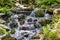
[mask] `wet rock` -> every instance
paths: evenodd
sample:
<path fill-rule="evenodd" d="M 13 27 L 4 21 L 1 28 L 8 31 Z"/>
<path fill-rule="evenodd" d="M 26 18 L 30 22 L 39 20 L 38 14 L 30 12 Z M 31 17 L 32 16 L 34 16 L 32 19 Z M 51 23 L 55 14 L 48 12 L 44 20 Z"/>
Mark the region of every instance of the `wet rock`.
<path fill-rule="evenodd" d="M 44 11 L 43 10 L 39 10 L 35 15 L 37 17 L 43 17 L 44 15 Z"/>
<path fill-rule="evenodd" d="M 18 14 L 30 15 L 30 13 L 33 11 L 16 11 L 17 15 Z"/>
<path fill-rule="evenodd" d="M 53 8 L 49 8 L 47 11 L 48 14 L 52 15 L 54 10 Z"/>
<path fill-rule="evenodd" d="M 43 40 L 44 39 L 44 35 L 42 34 L 36 34 L 33 38 L 32 36 L 32 40 Z"/>
<path fill-rule="evenodd" d="M 6 29 L 6 31 L 11 31 L 8 29 Z"/>
<path fill-rule="evenodd" d="M 13 34 L 15 33 L 15 29 L 12 29 L 10 33 Z"/>
<path fill-rule="evenodd" d="M 28 32 L 25 36 L 24 34 L 24 37 L 28 37 L 29 36 Z"/>
<path fill-rule="evenodd" d="M 10 28 L 17 28 L 18 26 L 18 24 L 16 23 L 10 23 L 9 27 L 10 25 Z"/>
<path fill-rule="evenodd" d="M 40 39 L 40 37 L 38 36 L 34 36 L 36 37 L 32 37 L 32 39 Z"/>
<path fill-rule="evenodd" d="M 28 27 L 20 27 L 20 30 L 28 30 L 30 28 Z"/>
<path fill-rule="evenodd" d="M 26 19 L 25 18 L 26 15 L 22 14 L 18 14 L 19 22 L 21 18 L 22 19 Z"/>
<path fill-rule="evenodd" d="M 40 19 L 38 23 L 42 25 L 42 26 L 50 23 L 51 21 L 52 23 L 52 20 L 48 20 L 43 18 L 41 19 Z"/>
<path fill-rule="evenodd" d="M 27 20 L 29 21 L 27 22 L 32 22 L 32 18 L 31 18 Z"/>
<path fill-rule="evenodd" d="M 21 26 L 22 25 L 26 22 L 22 20 L 23 21 L 20 21 Z"/>

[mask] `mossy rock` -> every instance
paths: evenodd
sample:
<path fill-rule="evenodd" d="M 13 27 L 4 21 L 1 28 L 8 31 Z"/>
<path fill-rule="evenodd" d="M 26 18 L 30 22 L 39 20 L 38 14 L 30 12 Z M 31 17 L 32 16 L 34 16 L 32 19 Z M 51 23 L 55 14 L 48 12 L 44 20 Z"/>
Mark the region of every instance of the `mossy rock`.
<path fill-rule="evenodd" d="M 9 35 L 7 35 L 0 40 L 16 40 L 16 39 L 12 37 L 8 34 Z"/>
<path fill-rule="evenodd" d="M 27 22 L 32 22 L 32 18 L 31 18 L 27 20 L 29 21 Z"/>
<path fill-rule="evenodd" d="M 52 20 L 41 19 L 39 22 L 39 24 L 41 24 L 43 26 L 52 22 Z"/>
<path fill-rule="evenodd" d="M 20 24 L 23 25 L 25 23 L 22 19 L 22 21 L 20 21 Z"/>
<path fill-rule="evenodd" d="M 10 33 L 13 34 L 15 33 L 15 29 L 12 29 Z"/>
<path fill-rule="evenodd" d="M 44 15 L 44 14 L 43 10 L 39 10 L 36 14 L 35 16 L 38 17 L 43 17 Z"/>
<path fill-rule="evenodd" d="M 40 39 L 40 37 L 38 36 L 34 36 L 36 37 L 32 37 L 32 39 Z"/>

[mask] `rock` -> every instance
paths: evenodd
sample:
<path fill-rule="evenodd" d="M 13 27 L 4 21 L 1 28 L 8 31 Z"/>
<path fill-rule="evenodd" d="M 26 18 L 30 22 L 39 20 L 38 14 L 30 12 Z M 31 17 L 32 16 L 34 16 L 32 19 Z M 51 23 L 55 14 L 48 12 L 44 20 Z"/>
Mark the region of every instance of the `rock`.
<path fill-rule="evenodd" d="M 10 28 L 17 28 L 18 26 L 18 24 L 16 23 L 10 23 L 9 27 L 10 25 Z"/>
<path fill-rule="evenodd" d="M 56 4 L 52 4 L 51 7 L 54 8 L 60 8 L 60 4 L 54 3 Z"/>
<path fill-rule="evenodd" d="M 53 8 L 49 8 L 47 11 L 48 14 L 53 14 L 54 9 Z"/>
<path fill-rule="evenodd" d="M 48 20 L 43 18 L 39 20 L 38 23 L 42 25 L 42 26 L 50 23 L 52 20 Z"/>
<path fill-rule="evenodd" d="M 22 20 L 23 21 L 20 21 L 21 26 L 22 25 L 26 22 Z"/>
<path fill-rule="evenodd" d="M 55 9 L 53 12 L 53 15 L 56 17 L 60 17 L 60 8 L 57 8 L 59 9 Z"/>
<path fill-rule="evenodd" d="M 2 24 L 7 22 L 6 21 L 2 19 L 0 19 L 0 23 Z"/>
<path fill-rule="evenodd" d="M 13 34 L 15 33 L 15 29 L 12 29 L 10 33 Z"/>
<path fill-rule="evenodd" d="M 43 40 L 44 39 L 44 35 L 42 34 L 37 34 L 33 36 L 32 39 L 33 40 Z"/>
<path fill-rule="evenodd" d="M 32 18 L 31 18 L 27 20 L 29 21 L 27 22 L 32 22 Z"/>
<path fill-rule="evenodd" d="M 43 17 L 44 15 L 44 11 L 43 10 L 39 10 L 35 15 L 37 17 Z"/>
<path fill-rule="evenodd" d="M 10 11 L 15 12 L 17 11 L 15 10 L 20 10 L 20 8 L 12 7 L 10 10 Z"/>
<path fill-rule="evenodd" d="M 0 16 L 5 15 L 5 13 L 0 13 Z"/>
<path fill-rule="evenodd" d="M 25 19 L 26 15 L 22 14 L 18 14 L 19 21 L 21 19 Z"/>

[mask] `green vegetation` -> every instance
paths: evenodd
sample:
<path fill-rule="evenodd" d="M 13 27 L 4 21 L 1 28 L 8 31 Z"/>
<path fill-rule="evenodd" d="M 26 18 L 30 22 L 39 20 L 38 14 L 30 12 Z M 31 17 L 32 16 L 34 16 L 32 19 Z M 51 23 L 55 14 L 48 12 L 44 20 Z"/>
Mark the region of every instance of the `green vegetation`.
<path fill-rule="evenodd" d="M 43 27 L 43 33 L 45 37 L 45 40 L 54 40 L 56 36 L 56 32 L 52 32 L 52 31 L 45 27 Z"/>
<path fill-rule="evenodd" d="M 38 17 L 43 17 L 44 16 L 44 12 L 41 10 L 39 10 L 36 14 L 35 16 Z"/>
<path fill-rule="evenodd" d="M 13 14 L 13 12 L 16 13 L 17 10 L 19 10 L 19 11 L 22 10 L 22 9 L 19 8 L 20 8 L 15 6 L 15 4 L 17 2 L 17 3 L 19 2 L 19 3 L 24 5 L 24 7 L 27 7 L 28 10 L 32 11 L 30 10 L 30 8 L 33 8 L 34 7 L 34 8 L 36 7 L 39 8 L 39 11 L 36 14 L 35 16 L 36 16 L 36 18 L 38 18 L 39 19 L 40 17 L 44 17 L 44 19 L 42 19 L 39 21 L 39 24 L 41 24 L 43 27 L 42 27 L 42 34 L 43 34 L 44 38 L 43 38 L 44 40 L 60 40 L 60 31 L 59 30 L 60 30 L 60 0 L 24 0 L 22 1 L 20 0 L 18 2 L 16 0 L 0 0 L 0 13 L 3 13 L 4 15 L 3 16 L 0 16 L 1 17 L 1 19 L 6 20 L 6 24 L 7 24 L 7 21 L 10 21 L 10 20 L 8 20 L 10 16 Z M 2 24 L 0 24 L 0 35 L 7 34 L 8 32 L 7 32 L 7 29 L 9 29 L 10 28 L 5 25 L 3 23 Z M 6 35 L 5 37 L 2 38 L 2 40 L 15 40 L 16 39 L 10 36 L 10 34 L 14 34 L 15 33 L 15 29 L 13 29 L 10 31 L 10 34 Z M 49 19 L 45 19 L 45 17 L 44 17 L 44 12 L 46 8 L 50 13 L 52 12 L 53 14 L 51 16 L 52 16 L 52 20 L 49 20 Z M 18 15 L 19 17 L 18 19 L 19 19 L 20 24 L 23 25 L 26 22 L 24 20 L 26 15 L 21 15 L 22 16 Z M 35 39 L 35 38 L 40 39 L 40 36 L 35 36 L 35 37 L 33 37 L 32 39 Z M 32 18 L 28 19 L 28 22 L 32 22 Z M 38 28 L 36 25 L 34 25 L 35 26 L 35 28 Z M 54 12 L 55 9 L 59 9 Z M 58 7 L 56 7 L 57 5 L 59 6 L 59 8 Z M 23 10 L 23 11 L 26 11 L 26 10 Z M 42 11 L 41 9 L 43 9 Z M 30 5 L 32 5 L 30 6 Z M 54 5 L 56 5 L 54 6 Z M 52 8 L 50 9 L 50 8 Z M 15 22 L 13 21 L 15 23 Z M 51 21 L 53 21 L 51 22 Z M 59 4 L 59 5 L 58 4 Z M 55 8 L 56 7 L 56 8 Z M 29 8 L 29 9 L 28 8 Z"/>
<path fill-rule="evenodd" d="M 15 29 L 12 29 L 10 33 L 13 34 L 15 33 Z"/>
<path fill-rule="evenodd" d="M 15 38 L 11 37 L 9 33 L 7 36 L 6 34 L 6 36 L 1 39 L 3 40 L 15 40 Z"/>
<path fill-rule="evenodd" d="M 3 13 L 7 13 L 9 10 L 5 7 L 4 7 L 0 9 L 1 11 L 0 12 Z"/>
<path fill-rule="evenodd" d="M 9 8 L 13 6 L 14 4 L 15 3 L 11 0 L 0 0 L 0 4 L 1 6 L 0 7 L 5 7 Z"/>
<path fill-rule="evenodd" d="M 48 6 L 52 6 L 51 5 L 56 3 L 60 3 L 60 0 L 35 0 L 36 5 L 39 7 L 42 5 Z"/>
<path fill-rule="evenodd" d="M 0 24 L 0 35 L 4 34 L 8 34 L 7 33 L 6 29 L 10 29 L 8 27 L 2 24 Z"/>

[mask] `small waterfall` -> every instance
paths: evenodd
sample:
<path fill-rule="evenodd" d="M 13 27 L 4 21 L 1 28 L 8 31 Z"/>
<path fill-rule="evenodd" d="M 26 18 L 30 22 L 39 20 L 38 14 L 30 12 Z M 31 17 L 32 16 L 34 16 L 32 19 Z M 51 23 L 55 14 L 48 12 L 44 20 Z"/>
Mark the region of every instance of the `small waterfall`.
<path fill-rule="evenodd" d="M 48 13 L 47 12 L 48 10 L 46 8 L 44 14 L 45 12 L 45 17 L 44 15 L 45 19 L 51 19 L 53 17 Z"/>
<path fill-rule="evenodd" d="M 9 26 L 12 22 L 13 24 L 13 21 L 15 21 L 14 24 L 16 22 L 18 24 L 18 28 L 15 29 L 16 33 L 15 31 L 15 34 L 11 34 L 11 36 L 16 38 L 18 40 L 22 39 L 23 40 L 31 40 L 32 36 L 34 36 L 38 31 L 39 33 L 42 28 L 41 24 L 38 23 L 38 21 L 45 18 L 46 19 L 50 19 L 50 16 L 47 12 L 46 14 L 47 9 L 46 11 L 45 9 L 45 16 L 40 18 L 35 17 L 35 15 L 38 11 L 40 9 L 36 8 L 31 12 L 31 14 L 30 15 L 25 17 L 24 22 L 25 20 L 25 23 L 21 25 L 18 19 L 20 17 L 18 16 L 22 14 L 17 15 L 17 14 L 12 15 L 10 19 L 10 22 L 8 24 Z M 28 18 L 29 20 L 31 17 L 32 21 L 30 22 L 28 22 Z M 20 29 L 21 28 L 29 28 L 25 30 Z M 36 25 L 37 27 L 35 29 L 35 27 Z M 34 20 L 35 20 L 35 21 L 34 22 Z M 34 26 L 34 25 L 35 25 L 35 26 Z"/>
<path fill-rule="evenodd" d="M 33 17 L 35 17 L 35 15 L 38 11 L 40 9 L 36 8 L 31 12 L 30 16 Z"/>

